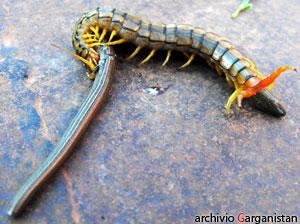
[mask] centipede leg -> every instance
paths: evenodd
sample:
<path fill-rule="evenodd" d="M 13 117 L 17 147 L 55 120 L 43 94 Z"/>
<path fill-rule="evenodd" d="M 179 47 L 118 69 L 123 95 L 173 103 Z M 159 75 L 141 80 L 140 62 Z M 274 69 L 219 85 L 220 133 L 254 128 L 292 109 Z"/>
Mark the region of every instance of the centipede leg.
<path fill-rule="evenodd" d="M 144 64 L 145 63 L 151 59 L 152 56 L 153 58 L 153 56 L 156 51 L 155 49 L 152 49 L 148 56 L 141 62 L 140 61 L 140 65 Z"/>
<path fill-rule="evenodd" d="M 138 54 L 138 53 L 141 49 L 142 48 L 138 46 L 132 54 L 126 58 L 126 60 L 130 60 Z"/>
<path fill-rule="evenodd" d="M 182 52 L 183 54 L 186 58 L 190 58 L 190 55 L 188 53 L 184 52 Z"/>
<path fill-rule="evenodd" d="M 83 35 L 84 42 L 89 43 L 98 41 L 97 40 L 97 38 L 95 34 L 92 34 L 88 33 Z"/>
<path fill-rule="evenodd" d="M 225 111 L 227 115 L 230 115 L 231 111 L 231 108 L 230 110 L 232 103 L 233 105 L 234 101 L 240 97 L 241 97 L 241 95 L 242 89 L 238 88 L 238 90 L 237 88 L 229 98 L 225 107 Z M 241 99 L 238 100 L 241 101 Z"/>
<path fill-rule="evenodd" d="M 234 86 L 233 82 L 230 78 L 230 75 L 226 73 L 225 74 L 226 80 L 229 86 L 232 87 Z"/>
<path fill-rule="evenodd" d="M 96 55 L 98 55 L 98 53 L 92 48 L 90 49 L 89 50 Z"/>
<path fill-rule="evenodd" d="M 92 38 L 96 36 L 94 34 L 86 33 L 87 34 L 83 34 L 82 37 L 85 39 Z"/>
<path fill-rule="evenodd" d="M 99 27 L 97 26 L 93 27 L 90 27 L 90 28 L 93 32 L 95 34 L 96 38 L 99 38 Z"/>
<path fill-rule="evenodd" d="M 213 69 L 215 68 L 215 63 L 211 62 L 213 61 L 208 60 L 206 61 L 209 67 Z"/>
<path fill-rule="evenodd" d="M 109 36 L 109 41 L 107 42 L 111 42 L 113 38 L 117 33 L 117 31 L 113 30 L 111 33 L 110 38 Z"/>
<path fill-rule="evenodd" d="M 98 40 L 94 38 L 89 38 L 83 41 L 88 44 L 92 43 L 96 43 Z"/>
<path fill-rule="evenodd" d="M 101 45 L 101 43 L 91 43 L 93 44 L 88 44 L 88 47 L 91 48 L 96 47 Z"/>
<path fill-rule="evenodd" d="M 127 42 L 127 40 L 125 39 L 121 39 L 114 41 L 105 43 L 101 43 L 100 45 L 104 45 L 108 46 L 121 44 Z"/>
<path fill-rule="evenodd" d="M 218 75 L 221 76 L 223 75 L 223 71 L 219 66 L 215 65 L 215 67 L 214 67 Z"/>
<path fill-rule="evenodd" d="M 103 29 L 101 35 L 100 35 L 99 31 L 99 27 L 97 26 L 93 27 L 93 26 L 89 29 L 95 34 L 86 33 L 88 34 L 83 35 L 84 41 L 91 49 L 94 47 L 100 46 L 102 41 L 104 40 L 105 36 L 107 33 L 107 29 Z"/>
<path fill-rule="evenodd" d="M 194 52 L 192 55 L 191 53 L 191 55 L 186 63 L 181 66 L 180 68 L 184 68 L 188 66 L 189 64 L 190 66 L 190 64 L 194 59 L 196 55 Z"/>
<path fill-rule="evenodd" d="M 107 33 L 107 29 L 103 29 L 103 30 L 100 37 L 99 38 L 98 43 L 101 43 L 105 37 L 106 33 Z"/>
<path fill-rule="evenodd" d="M 162 65 L 163 68 L 168 62 L 170 58 L 172 50 L 169 49 L 167 53 L 167 55 L 165 60 Z"/>

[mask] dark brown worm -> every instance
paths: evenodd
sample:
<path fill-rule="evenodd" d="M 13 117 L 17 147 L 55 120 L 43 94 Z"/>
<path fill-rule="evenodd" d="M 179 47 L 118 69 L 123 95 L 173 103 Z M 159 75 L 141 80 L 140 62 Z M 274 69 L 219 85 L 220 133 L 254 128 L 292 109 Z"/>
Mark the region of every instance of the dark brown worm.
<path fill-rule="evenodd" d="M 182 67 L 188 66 L 197 55 L 205 59 L 211 67 L 215 68 L 219 74 L 224 74 L 228 83 L 236 89 L 229 99 L 226 105 L 226 113 L 230 114 L 230 107 L 236 99 L 240 107 L 242 99 L 251 97 L 258 98 L 258 101 L 267 100 L 268 107 L 263 106 L 263 104 L 257 104 L 260 109 L 276 116 L 281 116 L 285 115 L 285 111 L 279 102 L 271 95 L 265 89 L 270 86 L 281 73 L 287 70 L 295 70 L 295 68 L 290 66 L 283 66 L 276 70 L 267 78 L 262 75 L 257 69 L 254 63 L 248 58 L 244 56 L 228 41 L 224 38 L 212 32 L 207 32 L 201 28 L 188 25 L 179 25 L 173 24 L 169 25 L 152 23 L 130 15 L 114 8 L 99 8 L 83 15 L 77 23 L 73 33 L 73 45 L 78 55 L 93 63 L 97 63 L 98 57 L 96 50 L 99 45 L 114 45 L 128 42 L 137 46 L 136 50 L 129 56 L 129 60 L 133 57 L 143 48 L 147 48 L 151 49 L 150 54 L 140 63 L 142 64 L 146 62 L 154 55 L 157 50 L 167 50 L 167 56 L 163 66 L 168 62 L 171 55 L 172 50 L 180 51 L 187 55 L 189 59 Z M 109 34 L 108 42 L 107 43 L 105 37 Z M 112 40 L 117 37 L 117 40 Z"/>
<path fill-rule="evenodd" d="M 100 47 L 99 52 L 101 59 L 99 62 L 99 71 L 97 72 L 95 80 L 88 96 L 84 102 L 65 133 L 58 143 L 56 147 L 44 161 L 26 181 L 16 194 L 11 203 L 8 213 L 11 216 L 15 216 L 19 214 L 35 193 L 53 173 L 57 170 L 72 151 L 78 141 L 84 132 L 97 111 L 102 104 L 108 93 L 110 88 L 115 67 L 115 58 L 113 49 L 110 47 Z"/>

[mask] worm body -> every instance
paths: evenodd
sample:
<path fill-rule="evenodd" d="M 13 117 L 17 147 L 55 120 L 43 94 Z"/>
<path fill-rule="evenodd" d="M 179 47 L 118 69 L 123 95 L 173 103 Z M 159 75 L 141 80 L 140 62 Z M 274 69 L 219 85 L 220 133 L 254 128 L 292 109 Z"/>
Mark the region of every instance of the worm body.
<path fill-rule="evenodd" d="M 292 67 L 288 66 L 283 66 L 276 70 L 267 78 L 262 75 L 251 60 L 243 55 L 228 41 L 217 34 L 211 32 L 207 32 L 203 29 L 198 27 L 193 27 L 189 25 L 163 24 L 152 23 L 130 15 L 114 8 L 99 8 L 83 15 L 77 23 L 74 30 L 72 39 L 74 48 L 78 54 L 90 61 L 96 62 L 94 52 L 97 47 L 103 44 L 110 45 L 122 44 L 128 42 L 138 46 L 129 58 L 133 57 L 143 48 L 149 48 L 151 51 L 147 58 L 142 63 L 142 64 L 148 61 L 158 49 L 167 51 L 167 56 L 163 66 L 167 63 L 173 50 L 182 52 L 188 57 L 188 61 L 181 67 L 187 67 L 197 55 L 204 58 L 210 66 L 216 70 L 220 74 L 224 74 L 228 83 L 235 88 L 235 91 L 228 100 L 225 111 L 229 114 L 232 103 L 237 99 L 240 106 L 243 98 L 253 97 L 261 102 L 260 91 L 266 92 L 266 88 L 270 86 L 281 73 L 287 70 L 296 70 Z M 254 105 L 262 110 L 276 116 L 281 116 L 285 115 L 284 109 L 279 102 L 271 95 L 267 93 L 268 97 L 272 97 L 271 101 L 275 103 L 274 107 L 266 108 L 261 108 L 258 104 Z M 109 42 L 105 43 L 105 35 L 110 35 Z M 117 36 L 118 40 L 112 40 L 116 38 Z"/>
<path fill-rule="evenodd" d="M 82 135 L 96 112 L 101 105 L 109 91 L 115 66 L 115 60 L 114 53 L 110 47 L 101 47 L 101 59 L 99 62 L 99 70 L 97 73 L 95 80 L 88 96 L 84 102 L 65 133 L 58 143 L 54 150 L 50 154 L 43 162 L 25 182 L 16 194 L 12 201 L 7 215 L 14 216 L 19 214 L 34 194 L 52 174 L 56 171 L 71 152 Z"/>

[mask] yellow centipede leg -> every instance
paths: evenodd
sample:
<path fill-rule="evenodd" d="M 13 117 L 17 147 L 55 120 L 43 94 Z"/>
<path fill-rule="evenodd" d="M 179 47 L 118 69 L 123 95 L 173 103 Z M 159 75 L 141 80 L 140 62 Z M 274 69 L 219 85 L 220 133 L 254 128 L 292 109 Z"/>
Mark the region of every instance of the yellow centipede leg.
<path fill-rule="evenodd" d="M 107 42 L 111 42 L 113 38 L 117 33 L 117 31 L 113 30 L 111 33 L 110 38 L 109 36 L 109 41 Z"/>
<path fill-rule="evenodd" d="M 85 37 L 88 39 L 84 41 L 88 44 L 89 48 L 92 48 L 96 46 L 100 46 L 101 44 L 101 43 L 105 37 L 105 36 L 107 32 L 106 28 L 105 30 L 104 28 L 103 30 L 100 37 L 99 38 L 99 34 L 97 30 L 100 28 L 96 29 L 93 27 L 89 28 L 95 33 L 95 37 L 93 39 L 92 36 L 94 35 L 87 35 L 86 33 Z M 89 44 L 90 43 L 92 44 Z"/>
<path fill-rule="evenodd" d="M 86 44 L 95 43 L 99 40 L 98 39 L 94 34 L 86 33 L 88 34 L 85 34 L 82 36 L 84 41 Z"/>
<path fill-rule="evenodd" d="M 186 58 L 189 58 L 190 57 L 188 53 L 184 52 L 182 52 Z"/>
<path fill-rule="evenodd" d="M 192 62 L 196 55 L 194 52 L 189 58 L 187 62 L 180 67 L 180 68 L 184 68 L 188 66 L 188 64 L 189 66 L 191 62 Z"/>
<path fill-rule="evenodd" d="M 107 33 L 107 29 L 103 29 L 103 30 L 100 37 L 99 38 L 98 43 L 101 43 L 105 37 L 106 33 Z"/>
<path fill-rule="evenodd" d="M 90 43 L 94 43 L 98 41 L 97 39 L 93 38 L 89 38 L 83 41 L 88 44 Z"/>
<path fill-rule="evenodd" d="M 96 36 L 93 34 L 87 33 L 81 36 L 85 39 L 93 38 Z"/>
<path fill-rule="evenodd" d="M 234 86 L 234 84 L 232 80 L 230 79 L 230 75 L 227 73 L 225 73 L 226 80 L 229 86 L 232 87 Z"/>
<path fill-rule="evenodd" d="M 151 59 L 152 56 L 153 58 L 153 56 L 156 51 L 155 49 L 152 49 L 148 56 L 141 62 L 140 61 L 140 65 L 144 64 L 145 63 Z"/>
<path fill-rule="evenodd" d="M 93 27 L 90 27 L 90 28 L 98 39 L 99 37 L 99 27 L 97 26 Z"/>
<path fill-rule="evenodd" d="M 97 55 L 99 54 L 92 48 L 88 49 L 93 53 Z"/>
<path fill-rule="evenodd" d="M 163 68 L 167 63 L 169 60 L 171 55 L 171 51 L 173 50 L 169 49 L 167 53 L 166 59 L 165 60 L 162 65 Z"/>
<path fill-rule="evenodd" d="M 100 43 L 91 43 L 93 44 L 89 44 L 88 47 L 91 48 L 95 47 L 96 46 L 100 46 L 102 44 Z"/>
<path fill-rule="evenodd" d="M 225 111 L 227 115 L 230 115 L 231 111 L 231 106 L 235 100 L 239 98 L 241 94 L 242 90 L 243 89 L 238 88 L 238 90 L 237 88 L 229 98 L 225 107 Z M 240 100 L 241 102 L 241 99 Z"/>
<path fill-rule="evenodd" d="M 112 45 L 116 45 L 121 44 L 127 42 L 127 40 L 125 39 L 120 39 L 115 41 L 104 43 L 99 44 L 101 45 L 105 45 L 109 46 Z"/>
<path fill-rule="evenodd" d="M 141 48 L 139 45 L 132 54 L 126 58 L 126 60 L 130 60 L 138 54 L 138 53 L 141 49 Z"/>

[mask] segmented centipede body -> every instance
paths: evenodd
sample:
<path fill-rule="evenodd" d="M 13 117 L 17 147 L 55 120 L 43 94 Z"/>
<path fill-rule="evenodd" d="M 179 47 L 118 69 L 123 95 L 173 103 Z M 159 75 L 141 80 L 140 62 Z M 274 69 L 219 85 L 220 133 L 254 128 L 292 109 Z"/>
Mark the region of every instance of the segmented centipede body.
<path fill-rule="evenodd" d="M 198 55 L 205 59 L 211 67 L 215 68 L 219 74 L 224 74 L 228 83 L 236 89 L 230 97 L 226 105 L 226 112 L 230 114 L 230 108 L 233 102 L 237 100 L 240 107 L 242 98 L 259 97 L 263 94 L 264 100 L 268 99 L 267 106 L 263 103 L 259 106 L 261 110 L 266 111 L 277 116 L 284 116 L 285 112 L 281 104 L 268 93 L 264 90 L 271 86 L 275 79 L 283 72 L 287 70 L 295 70 L 295 68 L 290 66 L 283 66 L 276 70 L 268 77 L 264 77 L 257 69 L 254 63 L 249 59 L 241 54 L 231 43 L 215 33 L 205 31 L 204 29 L 187 25 L 180 25 L 172 24 L 170 25 L 151 23 L 113 8 L 97 8 L 97 9 L 83 15 L 77 23 L 74 30 L 72 41 L 77 54 L 96 65 L 99 58 L 95 50 L 99 45 L 115 45 L 127 42 L 131 43 L 137 46 L 134 52 L 127 59 L 133 58 L 142 48 L 147 48 L 151 49 L 150 53 L 140 64 L 144 64 L 154 55 L 157 50 L 166 50 L 167 54 L 163 66 L 169 61 L 172 51 L 174 50 L 183 52 L 188 58 L 187 62 L 180 67 L 187 67 L 193 60 Z M 109 35 L 108 39 L 104 38 Z M 114 40 L 117 36 L 118 40 Z"/>

